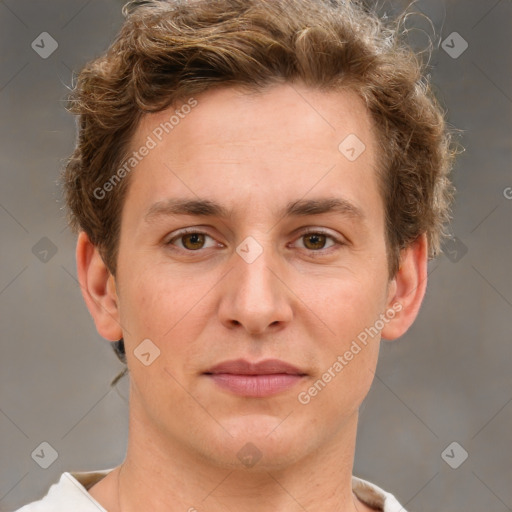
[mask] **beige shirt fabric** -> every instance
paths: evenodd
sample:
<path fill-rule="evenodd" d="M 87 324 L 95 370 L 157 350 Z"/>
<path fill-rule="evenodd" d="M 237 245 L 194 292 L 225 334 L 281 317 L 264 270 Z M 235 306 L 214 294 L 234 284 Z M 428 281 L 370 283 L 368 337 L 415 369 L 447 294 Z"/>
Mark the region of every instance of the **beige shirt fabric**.
<path fill-rule="evenodd" d="M 60 480 L 51 486 L 46 496 L 40 500 L 26 505 L 16 511 L 17 512 L 108 512 L 86 491 L 115 468 L 105 470 L 84 472 L 66 472 L 62 474 Z M 383 512 L 407 512 L 399 503 L 394 496 L 374 484 L 360 478 L 352 476 L 352 487 L 354 492 L 360 500 L 372 507 Z"/>

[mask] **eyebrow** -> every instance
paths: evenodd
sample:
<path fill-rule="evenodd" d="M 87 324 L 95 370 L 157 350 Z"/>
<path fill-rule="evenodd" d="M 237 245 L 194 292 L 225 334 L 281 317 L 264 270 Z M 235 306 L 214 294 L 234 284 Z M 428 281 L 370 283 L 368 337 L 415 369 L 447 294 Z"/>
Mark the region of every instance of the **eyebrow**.
<path fill-rule="evenodd" d="M 168 216 L 186 215 L 204 217 L 211 217 L 228 218 L 232 216 L 233 209 L 229 209 L 222 205 L 212 200 L 206 199 L 189 199 L 174 198 L 163 201 L 160 201 L 152 205 L 148 210 L 144 217 L 146 222 L 150 222 L 159 217 Z M 336 213 L 361 222 L 365 220 L 366 216 L 361 208 L 343 198 L 323 198 L 319 199 L 311 199 L 307 200 L 303 199 L 290 202 L 280 211 L 274 212 L 276 216 L 280 218 L 284 217 L 318 215 L 328 213 Z"/>

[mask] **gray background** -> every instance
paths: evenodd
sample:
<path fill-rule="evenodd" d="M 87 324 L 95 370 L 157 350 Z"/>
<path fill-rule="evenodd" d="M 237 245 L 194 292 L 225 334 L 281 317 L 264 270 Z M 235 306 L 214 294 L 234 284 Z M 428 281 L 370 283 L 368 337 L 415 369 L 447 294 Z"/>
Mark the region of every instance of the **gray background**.
<path fill-rule="evenodd" d="M 461 141 L 467 151 L 459 157 L 454 177 L 458 191 L 451 231 L 456 238 L 447 252 L 431 263 L 427 294 L 417 322 L 400 340 L 384 343 L 374 385 L 362 407 L 354 473 L 392 492 L 409 511 L 512 511 L 512 396 L 510 319 L 512 315 L 512 192 L 511 153 L 512 96 L 511 64 L 512 2 L 508 0 L 424 0 L 415 6 L 431 18 L 436 32 L 420 16 L 409 19 L 412 45 L 425 46 L 429 33 L 436 48 L 431 59 L 433 80 L 453 126 L 464 130 Z M 122 462 L 127 438 L 127 377 L 112 389 L 109 383 L 122 368 L 107 343 L 96 332 L 77 286 L 74 255 L 75 239 L 66 227 L 57 181 L 60 167 L 74 146 L 75 122 L 63 107 L 72 72 L 107 48 L 121 24 L 121 3 L 113 0 L 50 0 L 43 2 L 0 0 L 0 164 L 1 168 L 0 223 L 2 233 L 0 283 L 0 307 L 2 322 L 0 386 L 0 509 L 7 512 L 42 496 L 63 471 L 103 469 Z M 45 440 L 58 451 L 58 459 L 47 469 L 42 469 L 30 455 Z M 58 49 L 45 60 L 30 45 L 45 30 L 58 41 Z M 439 45 L 456 31 L 470 44 L 459 58 L 450 57 Z M 461 447 L 448 452 L 450 463 L 459 462 L 463 447 L 469 457 L 455 470 L 446 463 L 441 454 L 455 440 Z M 395 1 L 379 3 L 390 13 L 406 4 Z"/>

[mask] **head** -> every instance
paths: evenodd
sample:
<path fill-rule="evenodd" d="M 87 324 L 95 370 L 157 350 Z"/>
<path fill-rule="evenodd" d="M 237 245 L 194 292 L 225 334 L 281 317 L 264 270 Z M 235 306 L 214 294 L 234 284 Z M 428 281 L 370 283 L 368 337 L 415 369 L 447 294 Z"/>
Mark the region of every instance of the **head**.
<path fill-rule="evenodd" d="M 79 74 L 70 109 L 80 117 L 78 143 L 63 174 L 71 225 L 79 234 L 77 253 L 80 282 L 100 335 L 112 341 L 123 339 L 132 379 L 132 403 L 138 414 L 163 439 L 174 439 L 214 461 L 230 441 L 235 454 L 244 441 L 254 440 L 283 464 L 292 439 L 309 434 L 303 453 L 316 449 L 353 417 L 371 384 L 381 338 L 396 339 L 413 323 L 425 294 L 427 261 L 438 254 L 454 191 L 449 177 L 454 151 L 446 124 L 417 57 L 401 42 L 398 26 L 387 25 L 357 2 L 337 0 L 186 0 L 145 2 L 125 7 L 126 22 L 107 53 L 87 65 Z M 265 359 L 271 357 L 288 361 L 304 371 L 301 384 L 266 401 L 237 396 L 212 384 L 208 369 L 226 359 Z M 298 407 L 295 421 L 266 436 L 293 405 Z M 159 356 L 146 367 L 136 356 L 142 341 L 150 339 L 143 349 Z M 207 417 L 197 402 L 209 404 L 219 424 Z M 210 421 L 208 433 L 190 425 Z"/>

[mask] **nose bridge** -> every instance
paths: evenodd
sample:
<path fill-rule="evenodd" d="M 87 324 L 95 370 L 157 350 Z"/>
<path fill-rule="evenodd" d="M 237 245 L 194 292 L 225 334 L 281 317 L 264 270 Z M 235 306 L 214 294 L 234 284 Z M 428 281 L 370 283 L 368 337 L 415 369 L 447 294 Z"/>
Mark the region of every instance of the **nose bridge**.
<path fill-rule="evenodd" d="M 274 300 L 277 291 L 276 289 L 275 277 L 269 269 L 276 265 L 276 257 L 274 249 L 272 245 L 270 236 L 254 235 L 256 236 L 249 236 L 237 247 L 236 272 L 239 281 L 238 290 L 242 295 L 243 299 L 253 302 L 268 300 Z"/>
<path fill-rule="evenodd" d="M 286 288 L 274 274 L 280 268 L 278 256 L 272 244 L 270 236 L 254 235 L 243 240 L 236 249 L 233 260 L 235 267 L 234 272 L 230 273 L 228 285 L 221 310 L 222 320 L 231 324 L 241 324 L 250 332 L 262 332 L 270 325 L 280 322 L 288 321 L 291 317 L 291 306 L 287 297 Z"/>

